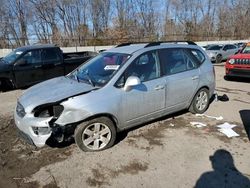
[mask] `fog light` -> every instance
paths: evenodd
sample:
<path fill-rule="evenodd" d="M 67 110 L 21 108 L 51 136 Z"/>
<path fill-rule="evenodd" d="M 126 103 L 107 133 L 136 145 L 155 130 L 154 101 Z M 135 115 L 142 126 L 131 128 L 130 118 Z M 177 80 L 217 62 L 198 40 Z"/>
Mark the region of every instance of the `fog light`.
<path fill-rule="evenodd" d="M 32 127 L 33 130 L 36 135 L 46 135 L 50 133 L 51 129 L 48 127 Z"/>

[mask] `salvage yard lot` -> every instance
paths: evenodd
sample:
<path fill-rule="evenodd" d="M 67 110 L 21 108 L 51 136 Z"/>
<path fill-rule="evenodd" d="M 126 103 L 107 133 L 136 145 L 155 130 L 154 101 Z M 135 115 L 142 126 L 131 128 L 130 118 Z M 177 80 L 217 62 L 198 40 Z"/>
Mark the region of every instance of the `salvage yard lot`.
<path fill-rule="evenodd" d="M 197 183 L 197 187 L 207 183 L 205 180 L 216 183 L 217 187 L 221 187 L 226 180 L 230 182 L 230 176 L 237 170 L 242 174 L 235 175 L 235 181 L 238 183 L 250 178 L 250 156 L 249 139 L 246 133 L 250 128 L 250 87 L 249 80 L 244 79 L 232 81 L 225 81 L 223 77 L 224 75 L 224 68 L 222 64 L 215 65 L 216 77 L 216 90 L 219 96 L 225 94 L 229 97 L 229 101 L 213 101 L 209 108 L 204 114 L 217 117 L 222 116 L 224 120 L 218 120 L 207 117 L 198 117 L 190 113 L 184 112 L 171 115 L 129 131 L 123 133 L 118 136 L 118 140 L 114 147 L 104 151 L 91 153 L 85 153 L 79 150 L 74 143 L 70 143 L 64 146 L 45 147 L 41 149 L 37 149 L 23 142 L 17 135 L 12 116 L 16 101 L 23 91 L 19 90 L 2 93 L 0 95 L 0 187 L 97 187 L 194 187 Z M 225 174 L 217 173 L 218 169 L 212 167 L 213 160 L 209 160 L 210 156 L 217 156 L 217 160 L 221 161 L 225 160 L 222 155 L 218 156 L 213 154 L 221 149 L 227 150 L 232 155 L 236 169 L 225 176 Z M 219 132 L 216 126 L 226 122 L 238 125 L 233 129 L 241 136 L 230 138 Z M 190 122 L 200 122 L 206 124 L 207 126 L 199 128 L 191 126 Z M 205 178 L 201 178 L 202 174 L 208 172 L 215 172 L 214 174 Z"/>

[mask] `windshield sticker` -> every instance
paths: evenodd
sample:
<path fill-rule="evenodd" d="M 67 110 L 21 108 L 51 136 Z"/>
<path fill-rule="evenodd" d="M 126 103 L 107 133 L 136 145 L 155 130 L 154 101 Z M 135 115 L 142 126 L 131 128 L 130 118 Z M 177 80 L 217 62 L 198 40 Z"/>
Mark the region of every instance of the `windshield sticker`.
<path fill-rule="evenodd" d="M 105 70 L 118 70 L 120 65 L 106 65 L 104 69 Z"/>
<path fill-rule="evenodd" d="M 18 55 L 20 55 L 24 52 L 20 51 L 17 51 L 16 54 Z"/>

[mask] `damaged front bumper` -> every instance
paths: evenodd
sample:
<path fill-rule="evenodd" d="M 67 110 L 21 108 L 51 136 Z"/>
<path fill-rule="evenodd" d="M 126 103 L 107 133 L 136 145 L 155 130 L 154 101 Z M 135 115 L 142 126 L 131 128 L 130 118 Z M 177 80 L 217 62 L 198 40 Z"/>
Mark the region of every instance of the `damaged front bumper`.
<path fill-rule="evenodd" d="M 28 140 L 28 143 L 32 143 L 36 146 L 39 147 L 43 147 L 45 144 L 48 138 L 51 136 L 52 132 L 51 127 L 50 129 L 49 123 L 52 119 L 54 117 L 44 118 L 39 118 L 35 117 L 31 114 L 27 114 L 23 117 L 19 117 L 15 109 L 14 117 L 15 123 L 17 127 L 21 132 L 21 135 L 25 135 L 26 141 Z"/>

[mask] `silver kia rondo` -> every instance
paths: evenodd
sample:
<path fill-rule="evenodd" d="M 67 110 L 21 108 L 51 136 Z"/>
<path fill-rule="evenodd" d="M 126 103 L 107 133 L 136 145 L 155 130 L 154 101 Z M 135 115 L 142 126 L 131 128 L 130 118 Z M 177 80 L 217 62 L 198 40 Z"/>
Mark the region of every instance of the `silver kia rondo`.
<path fill-rule="evenodd" d="M 168 42 L 157 42 L 141 44 L 122 44 L 100 54 L 79 67 L 67 76 L 55 78 L 36 85 L 26 90 L 18 100 L 14 116 L 16 125 L 24 137 L 31 143 L 38 147 L 44 146 L 49 138 L 52 138 L 58 142 L 62 142 L 69 138 L 74 137 L 76 143 L 81 150 L 86 151 L 99 151 L 112 146 L 116 139 L 117 132 L 121 131 L 180 110 L 187 109 L 193 113 L 203 113 L 208 108 L 210 99 L 214 93 L 215 85 L 215 80 L 214 69 L 206 53 L 198 46 L 194 42 L 187 41 L 186 43 Z"/>

